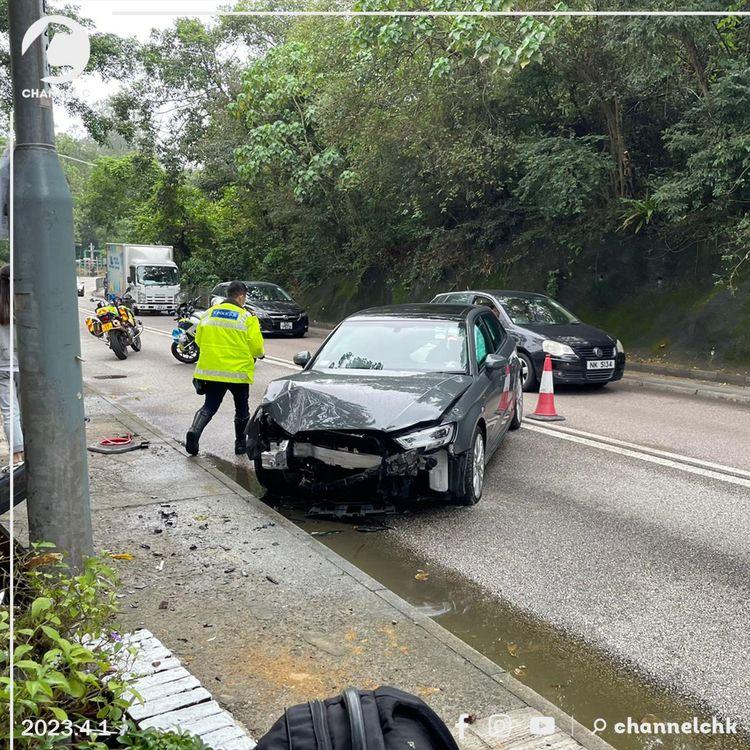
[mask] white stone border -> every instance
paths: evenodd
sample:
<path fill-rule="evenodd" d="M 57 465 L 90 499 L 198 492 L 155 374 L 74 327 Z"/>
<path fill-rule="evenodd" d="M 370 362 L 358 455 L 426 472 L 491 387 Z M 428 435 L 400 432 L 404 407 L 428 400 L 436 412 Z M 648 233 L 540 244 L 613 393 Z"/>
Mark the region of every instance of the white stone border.
<path fill-rule="evenodd" d="M 179 659 L 148 630 L 143 629 L 123 636 L 123 645 L 137 648 L 134 661 L 122 677 L 135 680 L 131 683 L 133 689 L 138 692 L 143 700 L 136 699 L 127 711 L 128 716 L 142 729 L 153 728 L 162 730 L 179 729 L 199 737 L 214 750 L 253 750 L 256 744 L 241 725 L 213 699 L 210 693 L 181 663 Z"/>

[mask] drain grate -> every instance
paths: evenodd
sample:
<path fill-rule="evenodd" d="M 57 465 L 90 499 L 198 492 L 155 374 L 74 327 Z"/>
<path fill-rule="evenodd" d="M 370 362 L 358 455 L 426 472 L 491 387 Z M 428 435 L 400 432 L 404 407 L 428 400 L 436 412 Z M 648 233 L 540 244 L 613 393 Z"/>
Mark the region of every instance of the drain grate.
<path fill-rule="evenodd" d="M 112 374 L 110 375 L 99 375 L 93 376 L 93 379 L 103 380 L 114 379 L 121 379 L 129 377 L 124 374 Z"/>

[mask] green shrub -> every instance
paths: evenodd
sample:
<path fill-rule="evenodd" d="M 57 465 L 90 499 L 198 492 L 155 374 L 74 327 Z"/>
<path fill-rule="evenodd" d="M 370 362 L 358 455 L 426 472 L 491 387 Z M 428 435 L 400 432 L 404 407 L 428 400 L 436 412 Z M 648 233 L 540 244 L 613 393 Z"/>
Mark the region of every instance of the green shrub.
<path fill-rule="evenodd" d="M 209 746 L 204 743 L 200 738 L 183 732 L 163 732 L 152 729 L 141 730 L 132 729 L 119 739 L 119 743 L 130 750 L 210 750 Z"/>
<path fill-rule="evenodd" d="M 37 544 L 30 553 L 16 560 L 16 591 L 14 605 L 15 622 L 13 652 L 14 671 L 14 728 L 17 749 L 36 749 L 43 745 L 39 738 L 21 736 L 25 720 L 35 719 L 80 724 L 88 720 L 95 726 L 105 719 L 111 727 L 120 723 L 131 700 L 124 697 L 128 685 L 115 674 L 113 659 L 124 660 L 128 658 L 121 637 L 112 627 L 117 608 L 115 592 L 117 583 L 116 574 L 102 558 L 92 558 L 86 561 L 84 570 L 79 574 L 73 573 L 58 555 L 49 551 L 50 544 Z M 7 716 L 11 690 L 9 654 L 10 650 L 10 614 L 7 608 L 0 612 L 0 708 L 5 726 L 0 726 L 0 736 L 8 737 Z"/>

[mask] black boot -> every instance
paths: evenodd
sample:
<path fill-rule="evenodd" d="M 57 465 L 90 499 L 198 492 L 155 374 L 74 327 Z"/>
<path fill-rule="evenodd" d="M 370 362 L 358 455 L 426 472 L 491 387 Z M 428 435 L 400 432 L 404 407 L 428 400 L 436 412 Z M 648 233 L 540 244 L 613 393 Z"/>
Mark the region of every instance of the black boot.
<path fill-rule="evenodd" d="M 234 419 L 235 435 L 235 455 L 243 455 L 246 451 L 246 430 L 249 419 L 240 419 L 242 420 Z"/>
<path fill-rule="evenodd" d="M 195 415 L 192 423 L 186 435 L 186 449 L 187 453 L 194 456 L 198 454 L 199 450 L 199 440 L 204 429 L 211 419 L 213 415 L 201 408 Z"/>

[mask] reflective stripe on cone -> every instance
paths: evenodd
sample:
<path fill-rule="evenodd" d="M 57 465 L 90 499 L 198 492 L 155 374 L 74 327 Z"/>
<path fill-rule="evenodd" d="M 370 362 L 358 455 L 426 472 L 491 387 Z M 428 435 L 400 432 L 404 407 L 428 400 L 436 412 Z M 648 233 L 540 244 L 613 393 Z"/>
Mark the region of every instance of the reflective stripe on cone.
<path fill-rule="evenodd" d="M 527 415 L 527 418 L 542 421 L 562 421 L 566 418 L 557 414 L 555 407 L 554 397 L 553 376 L 551 358 L 548 353 L 545 358 L 538 399 L 535 411 L 531 414 Z"/>

